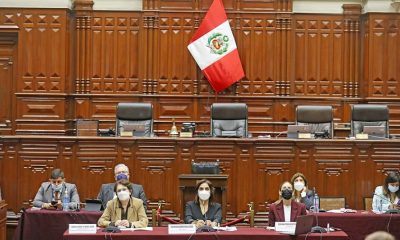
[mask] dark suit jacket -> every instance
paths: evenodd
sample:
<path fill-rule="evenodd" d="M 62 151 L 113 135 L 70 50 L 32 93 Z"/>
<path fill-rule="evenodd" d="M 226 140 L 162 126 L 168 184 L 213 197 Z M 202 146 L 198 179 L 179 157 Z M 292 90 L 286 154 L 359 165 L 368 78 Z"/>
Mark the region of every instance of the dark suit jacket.
<path fill-rule="evenodd" d="M 281 201 L 277 204 L 271 204 L 269 212 L 269 226 L 275 226 L 275 222 L 284 222 L 285 220 L 283 204 L 283 201 Z M 307 214 L 305 205 L 303 203 L 299 203 L 293 200 L 291 202 L 291 217 L 290 215 L 291 222 L 295 222 L 297 217 L 298 216 Z"/>
<path fill-rule="evenodd" d="M 102 184 L 100 191 L 97 197 L 99 199 L 102 201 L 103 208 L 106 209 L 107 202 L 113 199 L 114 197 L 114 189 L 115 183 L 109 183 L 107 184 Z M 133 197 L 141 199 L 145 208 L 146 211 L 147 207 L 147 201 L 142 185 L 134 184 L 132 183 L 133 194 L 132 195 Z"/>
<path fill-rule="evenodd" d="M 185 223 L 189 224 L 197 220 L 205 220 L 203 221 L 209 220 L 213 222 L 221 223 L 222 219 L 222 217 L 221 204 L 217 203 L 209 203 L 208 210 L 205 214 L 206 215 L 202 215 L 201 210 L 199 204 L 194 202 L 195 201 L 191 201 L 187 203 L 186 202 L 185 215 Z"/>
<path fill-rule="evenodd" d="M 44 182 L 39 189 L 35 197 L 33 202 L 33 206 L 36 207 L 41 208 L 44 202 L 45 203 L 50 203 L 53 199 L 53 191 L 50 182 Z M 61 192 L 60 199 L 62 200 L 64 196 L 66 189 L 69 196 L 70 201 L 69 206 L 70 209 L 75 209 L 79 203 L 80 202 L 79 197 L 76 186 L 75 184 L 66 183 L 65 182 Z"/>
<path fill-rule="evenodd" d="M 309 210 L 312 205 L 313 207 L 314 203 L 314 192 L 311 190 L 307 189 L 306 196 L 300 199 L 300 202 L 305 204 L 307 210 Z"/>

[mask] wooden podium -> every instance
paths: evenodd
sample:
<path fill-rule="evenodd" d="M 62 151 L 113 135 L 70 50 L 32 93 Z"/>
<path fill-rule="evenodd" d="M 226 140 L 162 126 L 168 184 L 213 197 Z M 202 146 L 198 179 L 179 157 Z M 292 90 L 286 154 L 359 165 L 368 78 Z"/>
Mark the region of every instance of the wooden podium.
<path fill-rule="evenodd" d="M 6 229 L 7 211 L 7 205 L 5 201 L 4 200 L 0 200 L 0 240 L 6 240 Z"/>
<path fill-rule="evenodd" d="M 206 179 L 212 182 L 215 189 L 214 198 L 215 202 L 221 203 L 222 211 L 222 220 L 225 221 L 226 215 L 226 190 L 228 175 L 214 174 L 182 174 L 178 176 L 179 180 L 179 185 L 181 197 L 182 215 L 182 219 L 184 219 L 185 213 L 185 206 L 186 202 L 194 200 L 197 193 L 195 189 L 197 184 L 199 180 Z"/>

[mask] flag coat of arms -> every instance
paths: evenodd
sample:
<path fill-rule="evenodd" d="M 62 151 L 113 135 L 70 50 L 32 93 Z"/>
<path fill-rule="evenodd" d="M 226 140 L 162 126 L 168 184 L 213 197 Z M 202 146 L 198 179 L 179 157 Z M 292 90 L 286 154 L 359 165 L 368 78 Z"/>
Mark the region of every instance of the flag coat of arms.
<path fill-rule="evenodd" d="M 193 36 L 189 43 L 188 48 L 193 57 L 215 91 L 220 92 L 245 76 L 240 60 L 236 44 L 221 0 L 214 0 L 200 26 Z"/>

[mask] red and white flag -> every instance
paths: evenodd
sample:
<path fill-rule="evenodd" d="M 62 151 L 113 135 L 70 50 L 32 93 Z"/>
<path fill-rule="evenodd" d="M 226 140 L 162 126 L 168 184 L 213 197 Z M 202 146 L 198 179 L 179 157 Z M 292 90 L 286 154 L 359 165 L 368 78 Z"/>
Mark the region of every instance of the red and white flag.
<path fill-rule="evenodd" d="M 201 24 L 199 28 L 193 36 L 188 47 L 189 50 L 195 60 L 215 91 L 220 92 L 245 76 L 240 60 L 236 44 L 221 0 L 214 0 Z"/>

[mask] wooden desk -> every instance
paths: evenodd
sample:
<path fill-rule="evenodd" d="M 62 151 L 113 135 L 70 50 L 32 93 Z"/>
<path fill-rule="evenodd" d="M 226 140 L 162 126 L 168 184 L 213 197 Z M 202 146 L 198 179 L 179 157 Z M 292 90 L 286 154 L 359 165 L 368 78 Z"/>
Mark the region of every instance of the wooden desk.
<path fill-rule="evenodd" d="M 6 229 L 7 211 L 7 205 L 5 201 L 4 200 L 0 200 L 0 240 L 6 240 Z"/>
<path fill-rule="evenodd" d="M 288 179 L 296 172 L 302 172 L 307 176 L 310 187 L 315 187 L 320 196 L 339 197 L 346 197 L 346 204 L 352 209 L 364 209 L 363 198 L 372 196 L 375 187 L 382 184 L 387 171 L 400 169 L 400 141 L 396 139 L 390 140 L 362 140 L 328 139 L 312 140 L 280 139 L 260 139 L 256 138 L 240 139 L 206 138 L 169 138 L 165 137 L 149 138 L 115 137 L 66 137 L 44 136 L 0 136 L 1 179 L 3 196 L 7 196 L 9 207 L 16 212 L 26 203 L 34 198 L 41 183 L 47 181 L 52 170 L 58 167 L 64 170 L 67 180 L 77 185 L 80 198 L 96 198 L 101 184 L 114 181 L 113 167 L 118 163 L 126 163 L 131 171 L 131 181 L 143 185 L 147 197 L 150 201 L 149 207 L 156 206 L 159 200 L 165 200 L 164 210 L 168 210 L 171 215 L 181 217 L 182 213 L 181 197 L 179 189 L 179 175 L 191 173 L 191 161 L 214 161 L 219 159 L 221 174 L 228 175 L 226 191 L 226 208 L 228 216 L 244 214 L 248 211 L 248 203 L 253 201 L 256 214 L 256 222 L 261 213 L 267 210 L 266 202 L 274 202 L 278 197 L 279 184 Z"/>

